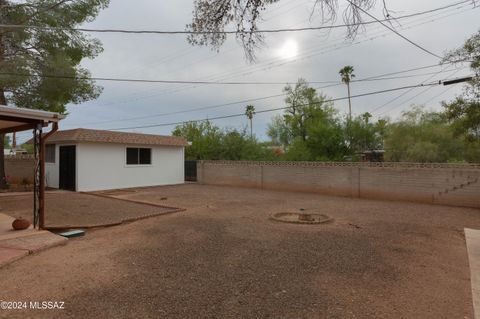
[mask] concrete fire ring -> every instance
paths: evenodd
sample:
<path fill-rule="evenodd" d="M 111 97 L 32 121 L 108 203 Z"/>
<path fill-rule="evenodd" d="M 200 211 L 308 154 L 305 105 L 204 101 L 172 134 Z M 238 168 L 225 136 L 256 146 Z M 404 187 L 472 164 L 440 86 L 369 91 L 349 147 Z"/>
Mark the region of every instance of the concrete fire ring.
<path fill-rule="evenodd" d="M 302 224 L 309 225 L 318 224 L 322 224 L 327 223 L 333 221 L 333 218 L 329 217 L 328 215 L 316 213 L 308 213 L 286 212 L 279 212 L 271 215 L 270 218 L 272 220 L 285 223 Z"/>

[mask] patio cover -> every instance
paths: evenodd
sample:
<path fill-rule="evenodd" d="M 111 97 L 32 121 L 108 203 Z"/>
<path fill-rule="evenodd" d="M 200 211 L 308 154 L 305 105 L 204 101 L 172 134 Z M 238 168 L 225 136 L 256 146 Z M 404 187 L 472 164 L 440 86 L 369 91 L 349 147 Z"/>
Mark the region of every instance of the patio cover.
<path fill-rule="evenodd" d="M 9 107 L 4 105 L 0 105 L 0 134 L 12 133 L 32 129 L 34 138 L 34 156 L 35 160 L 34 169 L 34 201 L 33 224 L 40 229 L 44 227 L 44 213 L 45 181 L 45 139 L 58 129 L 58 122 L 66 116 L 57 113 L 14 107 Z M 50 126 L 48 125 L 53 124 L 51 131 L 42 136 L 42 128 Z"/>
<path fill-rule="evenodd" d="M 46 127 L 51 123 L 56 123 L 65 117 L 57 113 L 21 108 L 12 107 L 0 105 L 0 134 L 10 133 L 27 130 L 35 128 L 40 124 L 42 127 Z"/>

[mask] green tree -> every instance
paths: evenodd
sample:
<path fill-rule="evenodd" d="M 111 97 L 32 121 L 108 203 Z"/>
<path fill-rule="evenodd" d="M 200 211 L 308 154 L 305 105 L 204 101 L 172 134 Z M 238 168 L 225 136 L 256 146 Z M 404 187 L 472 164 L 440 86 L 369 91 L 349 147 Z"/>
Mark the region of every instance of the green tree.
<path fill-rule="evenodd" d="M 4 144 L 5 148 L 9 148 L 11 147 L 10 142 L 10 137 L 6 135 L 4 135 Z"/>
<path fill-rule="evenodd" d="M 444 62 L 453 61 L 470 61 L 470 66 L 472 70 L 477 76 L 472 79 L 465 87 L 462 95 L 457 97 L 452 102 L 443 102 L 444 112 L 445 117 L 452 123 L 457 135 L 464 135 L 472 141 L 478 141 L 480 138 L 480 30 L 467 40 L 463 46 L 448 53 L 444 59 Z"/>
<path fill-rule="evenodd" d="M 421 107 L 416 106 L 409 111 L 403 113 L 401 120 L 395 123 L 389 124 L 387 135 L 385 139 L 386 159 L 391 161 L 416 162 L 474 162 L 479 160 L 478 155 L 478 144 L 474 146 L 467 142 L 463 137 L 455 135 L 452 126 L 444 120 L 440 113 L 426 111 Z"/>
<path fill-rule="evenodd" d="M 181 136 L 187 139 L 191 144 L 186 149 L 185 158 L 191 160 L 274 160 L 274 153 L 265 145 L 259 143 L 248 135 L 246 129 L 240 131 L 236 130 L 223 130 L 208 121 L 200 122 L 187 122 L 176 127 L 172 133 L 175 136 Z"/>
<path fill-rule="evenodd" d="M 316 90 L 310 87 L 308 83 L 305 79 L 300 78 L 294 86 L 288 85 L 283 90 L 286 95 L 285 102 L 287 108 L 284 113 L 284 120 L 289 129 L 292 140 L 298 137 L 305 141 L 307 138 L 307 131 L 306 124 L 309 119 L 313 115 L 312 111 L 316 109 L 320 109 L 325 99 L 324 97 L 317 95 Z"/>
<path fill-rule="evenodd" d="M 89 79 L 90 73 L 79 65 L 83 58 L 95 58 L 102 50 L 100 42 L 74 29 L 82 23 L 92 21 L 102 9 L 108 5 L 109 0 L 31 0 L 24 2 L 17 2 L 6 0 L 0 0 L 0 25 L 26 25 L 26 28 L 13 28 L 1 27 L 0 32 L 0 104 L 53 111 L 64 113 L 67 103 L 78 103 L 96 98 L 102 90 Z M 5 177 L 3 154 L 3 137 L 0 135 L 0 183 Z"/>
<path fill-rule="evenodd" d="M 314 156 L 310 153 L 310 149 L 308 146 L 306 142 L 299 138 L 297 138 L 292 142 L 284 156 L 284 159 L 288 161 L 310 161 L 314 160 Z"/>
<path fill-rule="evenodd" d="M 341 123 L 334 108 L 332 103 L 327 101 L 326 97 L 318 94 L 315 89 L 311 88 L 304 79 L 299 79 L 295 86 L 287 85 L 284 90 L 287 94 L 285 101 L 287 107 L 282 116 L 274 117 L 269 126 L 267 134 L 272 138 L 272 142 L 282 144 L 286 149 L 285 159 L 292 160 L 342 160 L 346 150 Z M 302 155 L 302 152 L 307 149 L 309 151 Z"/>
<path fill-rule="evenodd" d="M 187 122 L 181 125 L 175 127 L 172 133 L 175 136 L 180 136 L 185 138 L 192 144 L 186 147 L 185 155 L 185 159 L 190 160 L 216 160 L 220 159 L 222 138 L 223 134 L 219 128 L 215 126 L 209 121 L 202 122 Z"/>
<path fill-rule="evenodd" d="M 349 65 L 344 67 L 338 72 L 340 73 L 342 82 L 346 84 L 348 93 L 349 111 L 349 115 L 348 119 L 351 120 L 352 118 L 351 94 L 350 88 L 350 84 L 351 80 L 356 76 L 352 73 L 354 72 L 354 67 Z"/>
<path fill-rule="evenodd" d="M 348 141 L 349 155 L 355 155 L 363 151 L 383 148 L 382 137 L 384 134 L 386 123 L 380 122 L 382 124 L 376 123 L 370 123 L 371 114 L 367 112 L 354 118 L 345 124 L 345 129 Z"/>
<path fill-rule="evenodd" d="M 247 105 L 246 108 L 245 114 L 249 120 L 250 128 L 250 137 L 253 138 L 253 128 L 252 123 L 253 117 L 255 113 L 255 107 L 252 105 Z"/>
<path fill-rule="evenodd" d="M 380 119 L 376 122 L 375 126 L 375 130 L 378 137 L 379 144 L 378 147 L 380 149 L 384 149 L 384 144 L 385 136 L 387 131 L 388 121 L 385 119 Z"/>
<path fill-rule="evenodd" d="M 268 125 L 267 130 L 267 134 L 270 138 L 273 145 L 277 146 L 281 146 L 285 148 L 291 143 L 291 135 L 289 131 L 289 128 L 285 122 L 284 117 L 280 115 L 277 115 L 272 118 L 270 123 Z"/>
<path fill-rule="evenodd" d="M 326 102 L 322 107 L 312 107 L 307 111 L 310 115 L 306 125 L 307 126 L 308 138 L 306 144 L 309 150 L 312 160 L 323 161 L 342 161 L 348 152 L 347 146 L 345 142 L 344 133 L 341 121 L 332 105 Z"/>

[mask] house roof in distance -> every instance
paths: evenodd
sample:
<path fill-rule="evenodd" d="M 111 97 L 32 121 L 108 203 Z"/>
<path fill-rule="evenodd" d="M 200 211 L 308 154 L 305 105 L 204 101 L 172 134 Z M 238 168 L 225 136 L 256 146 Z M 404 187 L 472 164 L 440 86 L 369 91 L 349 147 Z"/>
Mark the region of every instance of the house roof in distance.
<path fill-rule="evenodd" d="M 129 144 L 130 145 L 152 145 L 175 146 L 187 146 L 187 140 L 181 137 L 136 133 L 89 129 L 77 128 L 77 129 L 57 131 L 50 136 L 46 141 L 47 144 L 60 143 L 76 143 L 80 142 L 101 143 Z"/>

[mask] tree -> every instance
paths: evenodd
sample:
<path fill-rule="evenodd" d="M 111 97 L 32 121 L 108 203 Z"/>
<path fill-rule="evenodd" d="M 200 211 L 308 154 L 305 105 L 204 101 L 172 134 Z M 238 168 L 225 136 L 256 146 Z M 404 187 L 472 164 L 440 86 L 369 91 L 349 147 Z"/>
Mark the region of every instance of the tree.
<path fill-rule="evenodd" d="M 10 144 L 10 137 L 6 135 L 4 135 L 4 143 L 3 141 L 5 148 L 9 148 L 11 147 Z"/>
<path fill-rule="evenodd" d="M 369 120 L 372 117 L 370 113 L 366 112 L 361 115 L 354 118 L 350 121 L 347 120 L 345 127 L 347 134 L 349 155 L 351 156 L 358 155 L 358 153 L 368 150 L 373 150 L 382 148 L 383 145 L 382 140 L 382 132 L 379 131 L 382 129 L 382 124 L 375 123 L 377 124 L 370 123 Z"/>
<path fill-rule="evenodd" d="M 324 102 L 325 97 L 317 95 L 316 90 L 310 87 L 308 83 L 305 79 L 300 78 L 294 86 L 289 84 L 283 90 L 286 95 L 285 101 L 287 108 L 284 113 L 284 119 L 286 124 L 289 128 L 289 132 L 292 140 L 298 137 L 305 141 L 307 138 L 307 132 L 306 123 L 312 115 L 312 110 L 320 108 Z"/>
<path fill-rule="evenodd" d="M 223 134 L 219 128 L 215 126 L 209 121 L 202 122 L 187 122 L 181 125 L 175 127 L 171 135 L 183 137 L 192 144 L 186 147 L 185 155 L 185 159 L 192 160 L 215 160 L 220 159 L 222 136 Z"/>
<path fill-rule="evenodd" d="M 227 36 L 224 32 L 226 27 L 230 24 L 234 24 L 237 40 L 241 42 L 248 60 L 253 61 L 255 57 L 255 50 L 263 44 L 263 35 L 259 32 L 257 23 L 262 20 L 262 13 L 271 5 L 281 0 L 195 0 L 194 5 L 193 18 L 191 23 L 186 26 L 188 30 L 193 32 L 188 38 L 189 42 L 194 45 L 210 46 L 214 49 L 218 50 L 225 41 Z M 376 0 L 349 0 L 349 4 L 345 8 L 342 13 L 343 19 L 347 26 L 347 37 L 353 38 L 356 34 L 363 19 L 362 10 L 370 10 L 375 6 Z M 319 12 L 323 22 L 330 22 L 336 19 L 338 12 L 338 0 L 315 0 L 313 4 L 312 14 Z M 384 16 L 390 19 L 390 14 L 385 1 L 383 1 L 384 11 Z"/>
<path fill-rule="evenodd" d="M 477 76 L 472 79 L 465 87 L 463 94 L 456 97 L 452 102 L 442 102 L 445 111 L 444 114 L 446 118 L 453 126 L 457 135 L 464 135 L 469 139 L 473 141 L 480 141 L 480 29 L 476 34 L 469 38 L 462 47 L 452 51 L 446 55 L 443 62 L 454 61 L 470 61 L 470 66 L 472 70 Z"/>
<path fill-rule="evenodd" d="M 304 79 L 299 79 L 295 86 L 288 85 L 283 89 L 287 94 L 285 101 L 287 107 L 284 112 L 283 116 L 274 117 L 269 126 L 267 134 L 272 138 L 272 142 L 282 144 L 286 149 L 285 158 L 291 160 L 338 160 L 343 159 L 346 151 L 341 123 L 334 108 L 332 103 L 327 101 L 327 97 L 317 94 L 315 89 L 311 88 Z M 308 152 L 304 152 L 307 148 Z"/>
<path fill-rule="evenodd" d="M 274 153 L 264 145 L 260 144 L 253 138 L 249 137 L 245 130 L 240 131 L 236 130 L 222 130 L 208 121 L 200 122 L 187 122 L 176 127 L 172 133 L 175 136 L 181 136 L 187 139 L 191 144 L 186 149 L 185 158 L 191 160 L 274 160 Z"/>
<path fill-rule="evenodd" d="M 270 138 L 273 145 L 277 146 L 281 146 L 285 148 L 291 143 L 291 135 L 289 131 L 289 128 L 285 122 L 284 117 L 280 115 L 277 115 L 272 118 L 271 123 L 268 124 L 267 130 L 267 134 Z"/>
<path fill-rule="evenodd" d="M 385 141 L 386 159 L 391 161 L 422 162 L 472 162 L 479 161 L 480 147 L 480 143 L 473 145 L 469 143 L 461 136 L 455 136 L 452 126 L 443 119 L 442 114 L 434 112 L 427 112 L 421 107 L 417 106 L 408 111 L 403 113 L 400 121 L 389 125 L 387 135 Z"/>
<path fill-rule="evenodd" d="M 384 149 L 384 144 L 386 132 L 387 131 L 388 121 L 385 119 L 379 119 L 375 125 L 375 130 L 377 135 L 379 139 L 379 149 Z"/>
<path fill-rule="evenodd" d="M 349 108 L 349 118 L 347 119 L 351 120 L 352 118 L 351 96 L 350 89 L 350 85 L 351 79 L 352 79 L 356 76 L 352 73 L 354 72 L 354 67 L 352 66 L 346 66 L 340 70 L 339 73 L 341 76 L 341 81 L 347 85 L 348 96 Z"/>
<path fill-rule="evenodd" d="M 79 65 L 83 58 L 95 58 L 102 50 L 100 42 L 74 29 L 84 22 L 92 21 L 102 9 L 108 5 L 109 0 L 32 0 L 24 2 L 16 2 L 8 0 L 0 0 L 0 25 L 25 25 L 25 28 L 15 28 L 1 27 L 0 32 L 0 104 L 53 111 L 64 113 L 67 103 L 78 103 L 97 98 L 101 92 L 101 88 L 95 85 L 93 81 L 89 79 L 90 73 Z M 0 183 L 5 177 L 3 154 L 3 136 L 0 136 Z"/>
<path fill-rule="evenodd" d="M 255 107 L 252 105 L 247 105 L 246 108 L 245 114 L 249 120 L 250 124 L 250 137 L 253 138 L 253 133 L 252 120 L 255 113 Z"/>

